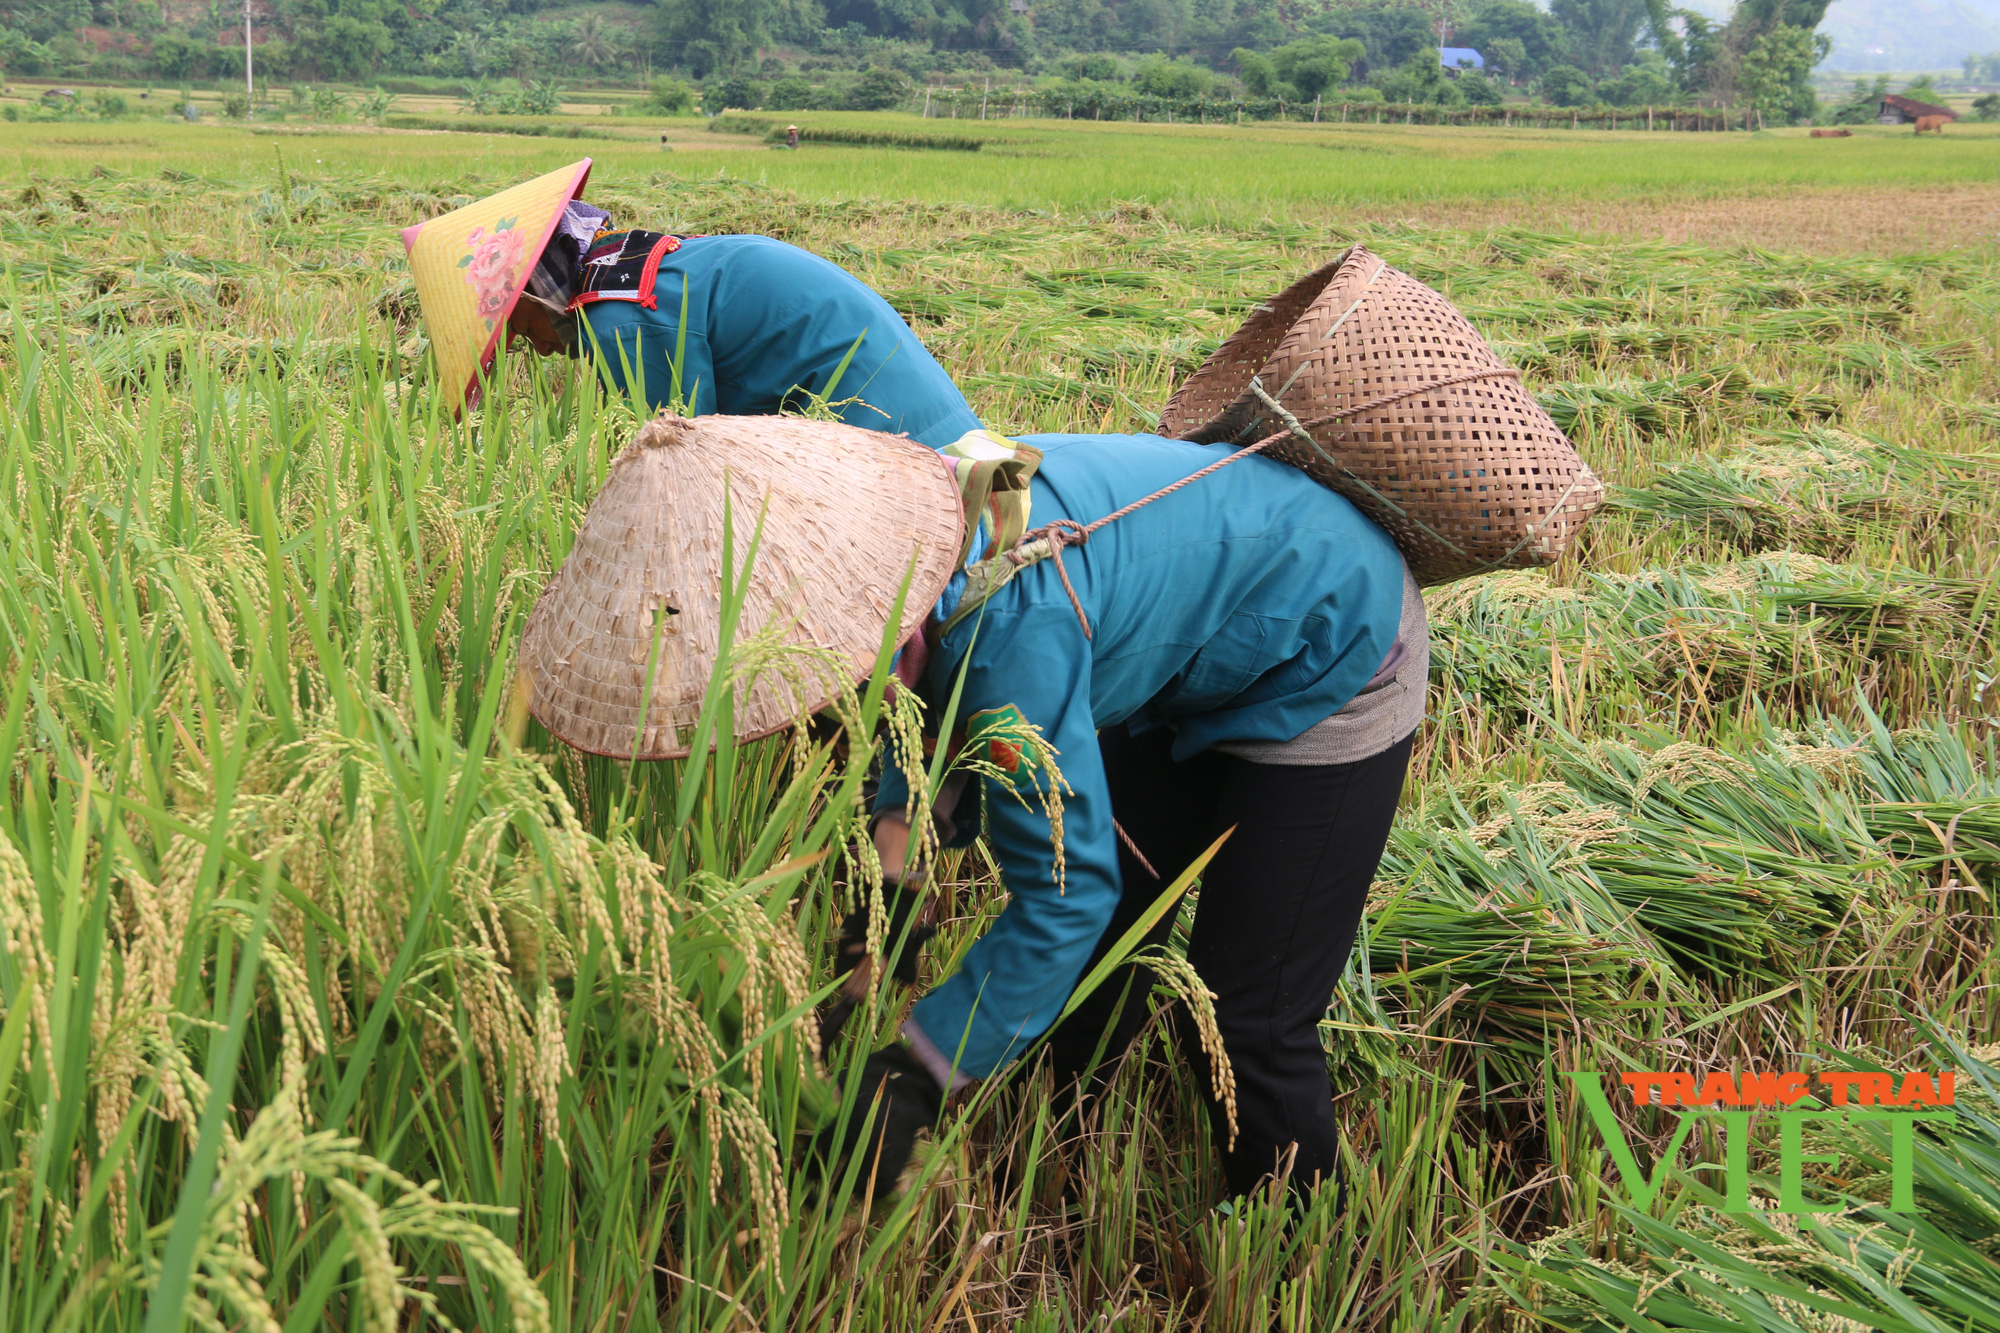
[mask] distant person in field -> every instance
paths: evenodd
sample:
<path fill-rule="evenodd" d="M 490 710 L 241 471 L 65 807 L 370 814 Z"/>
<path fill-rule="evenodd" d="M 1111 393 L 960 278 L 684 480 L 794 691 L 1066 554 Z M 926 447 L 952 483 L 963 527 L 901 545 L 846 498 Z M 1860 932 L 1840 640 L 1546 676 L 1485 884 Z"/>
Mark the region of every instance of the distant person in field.
<path fill-rule="evenodd" d="M 459 385 L 469 407 L 503 336 L 540 354 L 591 357 L 611 383 L 656 410 L 678 400 L 690 414 L 771 414 L 825 397 L 849 424 L 909 436 L 937 449 L 982 425 L 955 384 L 893 308 L 868 286 L 827 260 L 770 237 L 744 235 L 679 237 L 620 226 L 607 212 L 580 200 L 590 163 L 588 159 L 414 227 L 403 233 L 442 378 Z"/>

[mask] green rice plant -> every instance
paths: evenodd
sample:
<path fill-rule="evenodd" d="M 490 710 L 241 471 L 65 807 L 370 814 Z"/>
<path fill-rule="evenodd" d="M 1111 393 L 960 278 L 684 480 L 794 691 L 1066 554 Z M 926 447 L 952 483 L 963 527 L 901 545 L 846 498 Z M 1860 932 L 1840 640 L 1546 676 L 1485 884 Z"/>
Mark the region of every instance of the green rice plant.
<path fill-rule="evenodd" d="M 1569 587 L 1528 572 L 1487 576 L 1455 586 L 1432 600 L 1432 679 L 1440 715 L 1485 717 L 1485 727 L 1519 727 L 1540 716 L 1585 736 L 1614 735 L 1665 715 L 1700 725 L 1755 709 L 1780 719 L 1843 713 L 1860 697 L 1900 718 L 1921 718 L 1941 699 L 1974 700 L 1981 679 L 1993 670 L 1988 599 L 1976 586 L 1899 570 L 1836 564 L 1797 552 L 1777 552 L 1719 564 L 1629 575 L 1594 574 Z"/>
<path fill-rule="evenodd" d="M 1495 1253 L 1510 1278 L 1503 1285 L 1534 1318 L 1556 1328 L 1583 1330 L 1756 1328 L 1778 1333 L 1813 1333 L 1833 1327 L 1864 1327 L 1916 1333 L 2000 1329 L 2000 1268 L 1992 1257 L 2000 1226 L 2000 1118 L 1993 1113 L 1996 1071 L 1988 1053 L 1974 1052 L 1948 1040 L 1938 1042 L 1965 1085 L 1950 1131 L 1916 1136 L 1912 1165 L 1918 1213 L 1892 1213 L 1887 1207 L 1890 1130 L 1874 1123 L 1852 1122 L 1814 1135 L 1813 1150 L 1861 1168 L 1839 1194 L 1847 1206 L 1824 1214 L 1795 1217 L 1769 1210 L 1778 1192 L 1775 1181 L 1757 1178 L 1758 1209 L 1748 1214 L 1722 1212 L 1719 1193 L 1683 1176 L 1681 1196 L 1661 1220 L 1614 1203 L 1620 1234 L 1616 1256 L 1594 1254 L 1575 1230 Z"/>
<path fill-rule="evenodd" d="M 1648 325 L 1617 325 L 1588 327 L 1545 334 L 1534 343 L 1510 349 L 1511 359 L 1535 369 L 1563 358 L 1580 358 L 1599 365 L 1623 358 L 1638 357 L 1666 357 L 1705 346 L 1710 339 L 1698 329 L 1666 328 Z"/>
<path fill-rule="evenodd" d="M 1741 367 L 1732 365 L 1644 382 L 1625 380 L 1583 383 L 1557 383 L 1535 394 L 1558 428 L 1571 436 L 1598 435 L 1626 424 L 1641 438 L 1686 433 L 1696 419 L 1719 416 L 1731 405 L 1749 401 L 1758 388 Z"/>
<path fill-rule="evenodd" d="M 1629 944 L 1592 937 L 1578 922 L 1563 919 L 1560 905 L 1521 900 L 1462 906 L 1438 899 L 1429 880 L 1424 891 L 1394 898 L 1369 918 L 1367 966 L 1375 999 L 1374 1014 L 1391 1020 L 1389 1031 L 1405 1031 L 1443 1004 L 1463 1004 L 1472 1020 L 1450 1030 L 1468 1031 L 1476 1052 L 1468 1059 L 1478 1077 L 1495 1088 L 1518 1088 L 1531 1084 L 1546 1052 L 1549 1031 L 1612 1020 L 1624 1004 L 1642 1002 L 1643 955 Z M 1336 1068 L 1340 1063 L 1338 1024 L 1328 1034 L 1336 1039 Z"/>
<path fill-rule="evenodd" d="M 2000 408 L 1990 404 L 1951 404 L 1948 409 L 1950 418 L 1959 424 L 1989 431 L 2000 432 Z"/>
<path fill-rule="evenodd" d="M 1840 344 L 1826 349 L 1828 365 L 1842 376 L 1861 384 L 1872 384 L 1904 377 L 1934 377 L 1974 354 L 1974 344 L 1964 340 L 1921 346 L 1886 340 Z"/>
<path fill-rule="evenodd" d="M 1980 333 L 1992 261 L 1972 249 L 1907 263 L 1427 224 L 1325 227 L 1270 194 L 1192 206 L 1129 184 L 1154 146 L 1279 164 L 1300 125 L 1208 146 L 1177 127 L 1127 126 L 1086 184 L 1036 194 L 1035 177 L 1096 140 L 1085 125 L 966 156 L 835 145 L 672 173 L 608 139 L 591 194 L 642 226 L 777 234 L 828 255 L 920 312 L 920 333 L 998 429 L 1135 430 L 1257 302 L 1335 254 L 1351 233 L 1511 336 L 1554 339 L 1542 392 L 1618 496 L 1560 565 L 1433 589 L 1433 708 L 1359 947 L 1323 1029 L 1346 1143 L 1349 1212 L 1319 1202 L 1294 1224 L 1271 1198 L 1217 1208 L 1221 1180 L 1191 1074 L 1154 1033 L 1075 1118 L 1031 1068 L 947 1114 L 897 1194 L 813 1172 L 804 1145 L 820 1123 L 855 1113 L 834 1079 L 893 1033 L 905 993 L 884 990 L 819 1062 L 804 1019 L 832 982 L 828 924 L 868 877 L 848 856 L 881 700 L 864 688 L 841 726 L 663 765 L 576 757 L 510 710 L 511 644 L 631 422 L 564 364 L 504 363 L 484 409 L 454 424 L 438 402 L 395 231 L 561 157 L 529 139 L 480 139 L 492 164 L 467 169 L 464 139 L 329 136 L 233 149 L 20 146 L 41 172 L 0 215 L 0 481 L 0 755 L 0 1002 L 0 1127 L 17 1147 L 0 1222 L 0 1327 L 143 1327 L 157 1292 L 252 1327 L 264 1301 L 291 1326 L 532 1327 L 539 1298 L 552 1328 L 1512 1328 L 1533 1317 L 1616 1319 L 1546 1282 L 1502 1290 L 1494 1256 L 1554 1235 L 1541 1267 L 1618 1257 L 1602 1162 L 1551 1071 L 1802 1059 L 1829 1042 L 1898 1060 L 1916 1050 L 1909 1004 L 1993 1041 L 1991 870 L 2000 860 L 1989 730 L 1995 518 L 1980 416 L 1990 354 L 1839 374 L 1823 347 L 1946 348 Z M 979 846 L 948 863 L 933 979 L 1006 901 Z M 1814 1282 L 1792 1241 L 1728 1236 L 1726 1281 Z M 1661 1254 L 1723 1234 L 1690 1202 L 1653 1233 Z M 1898 1297 L 1844 1295 L 1880 1324 Z M 1800 425 L 1837 414 L 1881 440 Z"/>
<path fill-rule="evenodd" d="M 1930 450 L 1896 446 L 1872 437 L 1819 429 L 1805 432 L 1766 432 L 1767 441 L 1725 457 L 1676 463 L 1663 468 L 1644 487 L 1617 487 L 1608 501 L 1613 507 L 1657 521 L 1678 522 L 1748 552 L 1795 549 L 1835 559 L 1853 550 L 1869 528 L 1895 527 L 1941 537 L 1976 510 L 1988 485 L 1982 461 Z"/>
<path fill-rule="evenodd" d="M 885 299 L 907 319 L 922 321 L 941 319 L 956 315 L 964 315 L 1001 305 L 1000 298 L 915 288 L 884 293 Z"/>
<path fill-rule="evenodd" d="M 565 125 L 537 117 L 533 111 L 519 115 L 479 114 L 477 118 L 407 114 L 394 114 L 381 117 L 383 125 L 395 129 L 429 131 L 450 131 L 523 136 L 542 138 L 612 140 L 637 140 L 647 136 L 630 132 L 619 133 L 615 128 L 580 124 Z"/>
<path fill-rule="evenodd" d="M 937 151 L 978 152 L 991 141 L 974 135 L 852 129 L 812 125 L 799 128 L 800 142 L 827 143 Z M 788 142 L 790 128 L 774 125 L 764 133 L 765 142 L 774 144 Z"/>
<path fill-rule="evenodd" d="M 1908 322 L 1908 313 L 1900 308 L 1843 307 L 1797 309 L 1763 313 L 1748 321 L 1745 332 L 1750 341 L 1781 344 L 1823 340 L 1827 336 L 1860 329 L 1877 329 L 1893 333 Z"/>
<path fill-rule="evenodd" d="M 1809 257 L 1765 252 L 1749 256 L 1754 265 L 1747 276 L 1732 275 L 1719 284 L 1719 296 L 1739 308 L 1767 310 L 1793 308 L 1826 302 L 1906 308 L 1915 298 L 1909 271 L 1893 263 L 1871 262 L 1832 263 Z M 1755 276 L 1760 272 L 1777 274 L 1775 278 Z"/>
<path fill-rule="evenodd" d="M 654 1256 L 681 1196 L 721 1201 L 769 1240 L 744 1251 L 744 1280 L 782 1287 L 775 1240 L 792 1184 L 783 1157 L 809 1058 L 800 1018 L 814 984 L 790 903 L 853 823 L 869 748 L 853 747 L 835 777 L 829 744 L 719 745 L 711 762 L 723 780 L 567 787 L 543 760 L 496 737 L 512 640 L 533 585 L 508 571 L 515 559 L 555 559 L 605 462 L 614 419 L 585 397 L 545 402 L 529 438 L 471 440 L 443 426 L 435 398 L 406 394 L 396 409 L 365 353 L 346 394 L 320 395 L 340 374 L 281 375 L 269 364 L 226 393 L 221 365 L 186 347 L 176 395 L 157 376 L 143 394 L 20 340 L 5 397 L 21 422 L 0 463 L 25 503 L 0 534 L 10 577 L 3 607 L 10 664 L 7 947 L 0 974 L 23 1045 L 10 1133 L 43 1145 L 11 1224 L 34 1248 L 0 1260 L 0 1293 L 22 1327 L 139 1320 L 141 1278 L 238 1315 L 328 1301 L 351 1252 L 384 1302 L 403 1278 L 461 1326 L 531 1316 L 536 1294 L 512 1256 L 549 1273 L 579 1208 L 630 1229 L 563 1279 L 559 1324 L 652 1291 Z M 176 1182 L 203 1163 L 268 1201 L 248 1210 Z M 381 1216 L 349 1183 L 357 1171 L 393 1185 Z M 217 1117 L 224 1100 L 258 1108 L 254 1125 Z M 872 735 L 880 681 L 852 715 Z M 461 1249 L 497 1276 L 489 1281 L 451 1257 Z M 712 687 L 710 714 L 727 699 L 727 668 Z M 626 1167 L 664 1151 L 654 1172 Z"/>
<path fill-rule="evenodd" d="M 1847 1024 L 1902 1030 L 1898 999 L 1940 997 L 1992 974 L 1990 925 L 1977 884 L 2000 856 L 1990 779 L 1980 777 L 1992 741 L 1939 724 L 1893 735 L 1870 713 L 1860 728 L 1825 719 L 1800 732 L 1764 726 L 1726 747 L 1705 746 L 1636 725 L 1594 741 L 1551 730 L 1541 744 L 1551 775 L 1530 783 L 1491 781 L 1395 831 L 1381 874 L 1388 891 L 1372 906 L 1355 961 L 1325 1031 L 1337 1068 L 1404 1074 L 1413 1067 L 1443 1067 L 1484 1087 L 1534 1087 L 1548 1029 L 1629 1029 L 1638 1013 L 1666 1007 L 1688 1015 L 1805 985 L 1811 959 L 1840 979 L 1821 984 L 1845 1007 Z M 1919 921 L 1945 924 L 1933 954 L 1889 991 L 1881 990 L 1884 945 Z"/>
<path fill-rule="evenodd" d="M 1562 324 L 1584 320 L 1625 321 L 1635 319 L 1641 312 L 1641 303 L 1633 298 L 1565 296 L 1531 302 L 1465 307 L 1464 312 L 1469 319 L 1481 327 L 1495 323 L 1532 326 Z"/>

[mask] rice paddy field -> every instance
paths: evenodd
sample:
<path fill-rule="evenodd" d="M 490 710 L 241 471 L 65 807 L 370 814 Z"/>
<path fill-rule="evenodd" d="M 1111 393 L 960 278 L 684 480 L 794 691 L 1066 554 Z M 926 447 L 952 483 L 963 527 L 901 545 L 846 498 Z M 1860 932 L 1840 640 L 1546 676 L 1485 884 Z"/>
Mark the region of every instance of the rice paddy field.
<path fill-rule="evenodd" d="M 10 124 L 1 131 L 0 575 L 0 1326 L 10 1330 L 1031 1330 L 2000 1330 L 2000 1023 L 1993 1002 L 2000 798 L 1992 719 L 2000 670 L 2000 257 L 1988 195 L 1998 142 L 1954 127 L 1948 141 L 1447 131 L 1213 127 L 1185 166 L 1148 139 L 1197 127 L 1016 127 L 1018 154 L 835 145 L 795 154 L 476 136 Z M 1346 1142 L 1347 1208 L 1253 1200 L 1226 1211 L 1191 1077 L 1151 1035 L 1080 1124 L 1054 1121 L 1046 1076 L 1030 1064 L 949 1112 L 894 1196 L 809 1170 L 805 1143 L 846 1107 L 834 1076 L 892 1033 L 908 994 L 891 985 L 822 1053 L 811 1016 L 832 990 L 832 927 L 860 890 L 861 788 L 889 713 L 877 677 L 838 705 L 836 725 L 662 765 L 581 759 L 520 718 L 508 694 L 519 627 L 635 422 L 567 363 L 510 363 L 483 411 L 459 426 L 440 408 L 396 230 L 583 151 L 601 156 L 590 196 L 638 226 L 772 234 L 827 255 L 886 293 L 998 430 L 1147 430 L 1172 390 L 1258 301 L 1357 239 L 1453 298 L 1510 358 L 1612 488 L 1612 500 L 1561 564 L 1434 589 L 1430 717 L 1354 960 L 1323 1026 Z M 1891 1212 L 1889 1130 L 1815 1121 L 1804 1178 L 1832 1212 L 1781 1214 L 1776 1148 L 1751 1150 L 1755 1213 L 1722 1211 L 1720 1133 L 1698 1128 L 1652 1203 L 1634 1209 L 1563 1071 L 1958 1069 L 1957 1129 L 1914 1150 L 1915 1213 Z M 992 864 L 977 845 L 948 863 L 934 978 L 1001 905 Z M 1671 1115 L 1622 1108 L 1645 1164 L 1669 1144 Z M 1885 224 L 1920 197 L 1958 201 L 1914 232 Z"/>

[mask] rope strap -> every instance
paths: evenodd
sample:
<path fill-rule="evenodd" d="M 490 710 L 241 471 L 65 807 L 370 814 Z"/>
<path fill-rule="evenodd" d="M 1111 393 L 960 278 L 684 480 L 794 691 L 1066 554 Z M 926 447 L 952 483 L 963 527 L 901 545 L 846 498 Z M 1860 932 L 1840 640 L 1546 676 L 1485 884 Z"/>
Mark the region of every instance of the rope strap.
<path fill-rule="evenodd" d="M 1105 520 L 1087 527 L 1065 517 L 1025 533 L 1019 543 L 1005 555 L 1018 569 L 1047 557 L 1053 560 L 1063 587 L 1075 610 L 1087 639 L 1094 637 L 1092 630 L 1062 562 L 1061 551 L 1064 545 L 1085 545 L 1093 529 Z"/>
<path fill-rule="evenodd" d="M 1087 639 L 1094 637 L 1089 621 L 1063 565 L 1061 551 L 1066 546 L 1084 546 L 1094 532 L 1142 508 L 1296 433 L 1318 449 L 1307 433 L 1311 428 L 1327 425 L 1426 392 L 1458 384 L 1501 376 L 1520 378 L 1520 371 L 1498 366 L 1426 382 L 1302 423 L 1280 408 L 1288 423 L 1285 427 L 1173 483 L 1086 525 L 1064 518 L 1024 533 L 1017 545 L 1003 554 L 1018 569 L 1051 558 Z M 1260 394 L 1270 406 L 1278 406 L 1266 395 Z"/>
<path fill-rule="evenodd" d="M 1155 869 L 1123 827 L 1114 818 L 1113 827 L 1118 839 L 1139 865 L 1155 881 L 1162 879 L 1159 872 Z"/>

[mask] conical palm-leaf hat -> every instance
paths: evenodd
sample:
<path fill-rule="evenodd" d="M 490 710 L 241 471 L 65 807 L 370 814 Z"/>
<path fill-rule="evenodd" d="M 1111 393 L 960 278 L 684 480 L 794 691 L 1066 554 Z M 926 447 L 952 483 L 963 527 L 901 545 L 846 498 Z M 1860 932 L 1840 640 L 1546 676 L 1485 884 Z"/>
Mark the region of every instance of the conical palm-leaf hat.
<path fill-rule="evenodd" d="M 481 376 L 490 371 L 510 316 L 569 201 L 581 196 L 592 162 L 587 158 L 404 230 L 408 260 L 442 383 L 455 413 L 477 404 Z"/>
<path fill-rule="evenodd" d="M 638 760 L 686 756 L 720 650 L 724 559 L 738 580 L 757 540 L 734 638 L 739 653 L 754 640 L 759 659 L 785 659 L 736 693 L 735 734 L 743 741 L 770 734 L 824 703 L 872 667 L 906 575 L 910 581 L 896 636 L 915 632 L 951 577 L 963 529 L 957 486 L 935 452 L 908 439 L 840 424 L 788 418 L 664 415 L 647 424 L 611 465 L 609 478 L 587 513 L 566 561 L 543 593 L 524 630 L 520 666 L 530 682 L 529 709 L 558 739 L 587 752 Z M 735 551 L 724 551 L 725 503 Z"/>

